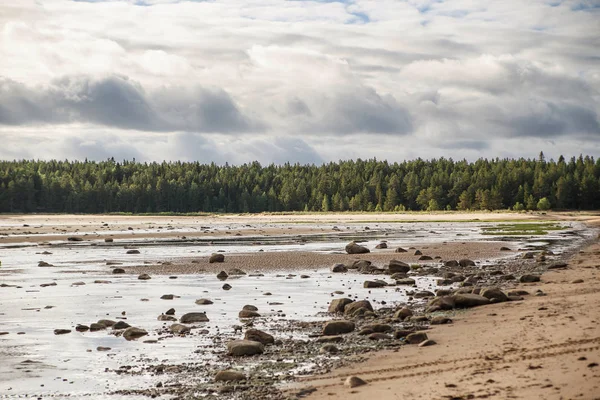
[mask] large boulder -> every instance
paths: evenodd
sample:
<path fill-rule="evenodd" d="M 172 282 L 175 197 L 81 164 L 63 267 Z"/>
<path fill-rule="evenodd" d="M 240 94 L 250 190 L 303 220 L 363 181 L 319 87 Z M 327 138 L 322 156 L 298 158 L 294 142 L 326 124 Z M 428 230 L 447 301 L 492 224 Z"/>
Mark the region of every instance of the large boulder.
<path fill-rule="evenodd" d="M 475 266 L 476 265 L 475 262 L 469 259 L 463 259 L 459 260 L 459 265 L 464 268 L 467 267 L 471 266 Z"/>
<path fill-rule="evenodd" d="M 351 242 L 345 246 L 345 251 L 349 254 L 360 254 L 369 253 L 370 251 L 369 249 L 354 242 Z"/>
<path fill-rule="evenodd" d="M 383 281 L 377 280 L 375 281 L 365 281 L 363 285 L 364 288 L 381 288 L 387 286 L 387 283 Z"/>
<path fill-rule="evenodd" d="M 349 304 L 353 302 L 351 299 L 347 298 L 340 298 L 338 299 L 333 299 L 330 304 L 329 307 L 328 312 L 331 313 L 343 313 L 345 308 L 347 304 Z"/>
<path fill-rule="evenodd" d="M 338 263 L 339 264 L 334 264 L 331 268 L 331 272 L 336 273 L 344 273 L 348 271 L 348 269 L 344 264 Z"/>
<path fill-rule="evenodd" d="M 388 269 L 391 274 L 398 273 L 406 273 L 410 271 L 410 265 L 401 261 L 394 259 L 390 261 L 388 265 Z"/>
<path fill-rule="evenodd" d="M 264 345 L 273 344 L 275 340 L 273 336 L 265 332 L 261 331 L 257 329 L 248 329 L 245 333 L 244 340 L 252 341 L 261 343 Z"/>
<path fill-rule="evenodd" d="M 364 308 L 369 311 L 373 312 L 373 308 L 371 304 L 368 300 L 362 300 L 360 301 L 355 301 L 346 305 L 344 309 L 344 314 L 347 315 L 352 315 L 358 310 L 362 308 Z"/>
<path fill-rule="evenodd" d="M 395 312 L 393 317 L 396 319 L 403 320 L 412 316 L 413 316 L 413 312 L 411 309 L 404 307 Z"/>
<path fill-rule="evenodd" d="M 186 324 L 205 322 L 209 322 L 208 318 L 204 312 L 190 312 L 192 313 L 187 313 L 183 315 L 180 319 L 180 322 Z"/>
<path fill-rule="evenodd" d="M 322 334 L 327 336 L 334 335 L 349 333 L 355 330 L 355 323 L 351 321 L 341 320 L 330 321 L 325 323 Z"/>
<path fill-rule="evenodd" d="M 486 305 L 490 303 L 489 299 L 483 296 L 475 294 L 469 293 L 465 293 L 463 294 L 456 294 L 452 296 L 454 300 L 455 308 L 467 308 L 479 306 Z"/>
<path fill-rule="evenodd" d="M 508 301 L 508 296 L 498 288 L 496 287 L 487 287 L 489 288 L 484 288 L 480 293 L 480 295 L 489 299 L 490 301 L 495 302 L 503 302 Z"/>
<path fill-rule="evenodd" d="M 250 356 L 258 354 L 262 354 L 264 351 L 264 345 L 259 342 L 248 340 L 233 340 L 235 341 L 230 341 L 227 345 L 228 354 L 232 356 Z"/>
<path fill-rule="evenodd" d="M 133 327 L 129 327 L 124 331 L 122 335 L 125 339 L 129 341 L 137 339 L 144 336 L 148 334 L 145 330 L 139 328 Z"/>
<path fill-rule="evenodd" d="M 540 277 L 539 275 L 525 274 L 526 275 L 522 275 L 519 280 L 522 283 L 529 283 L 538 282 L 540 281 Z"/>

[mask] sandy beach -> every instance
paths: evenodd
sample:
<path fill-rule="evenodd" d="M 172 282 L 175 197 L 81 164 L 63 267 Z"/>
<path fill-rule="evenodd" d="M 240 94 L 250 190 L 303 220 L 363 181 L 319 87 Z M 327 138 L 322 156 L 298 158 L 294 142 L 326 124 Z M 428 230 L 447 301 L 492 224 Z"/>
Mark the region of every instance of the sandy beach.
<path fill-rule="evenodd" d="M 426 334 L 438 344 L 430 347 L 404 346 L 398 350 L 375 353 L 367 361 L 336 370 L 327 375 L 303 379 L 297 388 L 315 388 L 314 392 L 305 398 L 316 399 L 469 399 L 478 398 L 501 399 L 600 399 L 600 291 L 600 244 L 598 239 L 569 260 L 567 269 L 555 269 L 544 273 L 540 283 L 521 284 L 517 287 L 528 292 L 524 301 L 494 304 L 465 311 L 443 313 L 454 319 L 450 325 L 431 326 Z M 348 376 L 358 376 L 367 381 L 367 385 L 351 389 L 343 385 Z M 598 219 L 592 219 L 589 223 L 598 227 Z M 544 295 L 537 296 L 539 290 Z"/>

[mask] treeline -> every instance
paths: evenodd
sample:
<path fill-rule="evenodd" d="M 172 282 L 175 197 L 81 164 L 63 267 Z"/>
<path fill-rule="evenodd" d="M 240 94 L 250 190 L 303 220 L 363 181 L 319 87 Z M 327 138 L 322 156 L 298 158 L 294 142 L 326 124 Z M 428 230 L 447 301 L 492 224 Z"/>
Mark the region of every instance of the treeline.
<path fill-rule="evenodd" d="M 590 156 L 546 161 L 541 153 L 538 159 L 481 159 L 471 162 L 448 159 L 416 160 L 399 163 L 373 160 L 342 161 L 319 166 L 294 164 L 261 166 L 258 162 L 236 166 L 180 162 L 140 163 L 133 161 L 117 162 L 113 159 L 102 162 L 76 161 L 0 161 L 0 212 L 25 212 L 96 213 L 119 212 L 148 213 L 171 212 L 246 212 L 281 211 L 369 211 L 517 209 L 600 209 L 600 162 Z"/>

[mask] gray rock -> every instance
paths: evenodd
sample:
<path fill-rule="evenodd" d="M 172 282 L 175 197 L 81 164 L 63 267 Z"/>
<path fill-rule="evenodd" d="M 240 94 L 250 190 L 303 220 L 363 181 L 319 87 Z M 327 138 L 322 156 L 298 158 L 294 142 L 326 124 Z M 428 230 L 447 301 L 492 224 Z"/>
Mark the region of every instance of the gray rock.
<path fill-rule="evenodd" d="M 352 315 L 357 310 L 361 308 L 365 308 L 369 311 L 373 311 L 373 308 L 371 304 L 368 300 L 362 300 L 360 301 L 355 301 L 346 305 L 344 309 L 344 314 L 348 315 Z"/>
<path fill-rule="evenodd" d="M 209 322 L 209 320 L 205 313 L 201 312 L 190 312 L 192 313 L 187 313 L 183 315 L 180 319 L 180 322 L 185 324 L 198 323 L 205 322 Z"/>
<path fill-rule="evenodd" d="M 352 242 L 347 245 L 346 244 L 345 251 L 349 254 L 361 254 L 370 253 L 369 249 L 363 246 L 361 246 L 354 242 Z"/>
<path fill-rule="evenodd" d="M 264 351 L 264 345 L 259 342 L 247 340 L 235 340 L 228 343 L 227 345 L 228 355 L 239 357 L 240 356 L 250 356 L 258 354 L 262 354 Z"/>
<path fill-rule="evenodd" d="M 136 254 L 140 254 L 140 251 L 136 249 L 131 249 L 127 251 L 126 254 L 131 254 L 129 255 Z"/>
<path fill-rule="evenodd" d="M 395 312 L 393 317 L 396 319 L 403 320 L 412 316 L 413 316 L 413 311 L 408 308 L 404 307 Z"/>
<path fill-rule="evenodd" d="M 130 326 L 129 324 L 123 321 L 117 321 L 112 327 L 113 330 L 120 330 L 129 328 Z"/>
<path fill-rule="evenodd" d="M 326 322 L 323 328 L 322 334 L 326 336 L 343 334 L 351 332 L 355 330 L 355 323 L 351 321 L 343 320 L 335 320 L 333 321 Z"/>
<path fill-rule="evenodd" d="M 145 330 L 139 328 L 133 327 L 129 327 L 124 331 L 122 336 L 127 340 L 129 341 L 137 339 L 144 336 L 148 334 Z"/>
<path fill-rule="evenodd" d="M 330 268 L 331 272 L 336 273 L 344 273 L 348 271 L 348 269 L 344 264 L 338 263 L 339 264 L 335 264 Z"/>
<path fill-rule="evenodd" d="M 190 328 L 188 326 L 181 324 L 175 323 L 170 326 L 170 331 L 175 334 L 184 334 L 190 332 Z"/>
<path fill-rule="evenodd" d="M 476 265 L 475 262 L 469 259 L 463 259 L 459 260 L 459 265 L 464 268 L 467 267 L 471 266 L 475 266 Z"/>
<path fill-rule="evenodd" d="M 224 262 L 225 258 L 223 254 L 217 253 L 213 254 L 212 254 L 209 259 L 209 263 L 220 263 Z"/>
<path fill-rule="evenodd" d="M 263 345 L 274 344 L 275 340 L 273 336 L 265 332 L 261 331 L 257 329 L 248 329 L 245 333 L 244 340 L 252 341 L 262 343 Z"/>
<path fill-rule="evenodd" d="M 238 315 L 239 318 L 256 318 L 261 316 L 258 312 L 249 310 L 241 310 Z"/>
<path fill-rule="evenodd" d="M 522 283 L 527 283 L 540 282 L 540 277 L 539 275 L 525 274 L 526 275 L 522 275 L 519 280 Z"/>
<path fill-rule="evenodd" d="M 343 313 L 345 308 L 347 304 L 354 302 L 350 299 L 346 298 L 340 298 L 338 299 L 333 299 L 330 304 L 329 307 L 328 312 L 331 313 Z"/>
<path fill-rule="evenodd" d="M 195 304 L 200 305 L 210 305 L 214 302 L 208 299 L 203 298 L 201 299 L 197 299 L 195 302 Z"/>
<path fill-rule="evenodd" d="M 228 274 L 224 271 L 221 271 L 221 272 L 217 274 L 217 278 L 220 280 L 226 280 L 228 278 Z"/>
<path fill-rule="evenodd" d="M 69 329 L 55 329 L 54 332 L 55 335 L 61 335 L 70 333 L 72 331 Z"/>
<path fill-rule="evenodd" d="M 231 370 L 223 370 L 218 372 L 215 376 L 215 381 L 220 382 L 218 381 L 225 382 L 238 381 L 247 380 L 246 376 L 242 373 L 237 371 Z"/>
<path fill-rule="evenodd" d="M 424 332 L 415 332 L 408 334 L 405 339 L 406 342 L 410 344 L 418 344 L 426 340 L 428 340 L 428 335 Z"/>
<path fill-rule="evenodd" d="M 481 296 L 488 298 L 490 301 L 499 302 L 503 302 L 508 301 L 508 296 L 498 288 L 494 287 L 488 287 L 490 288 L 485 288 L 480 292 Z"/>
<path fill-rule="evenodd" d="M 141 273 L 138 277 L 139 280 L 148 280 L 152 278 L 148 275 L 149 274 L 144 273 L 142 275 Z"/>
<path fill-rule="evenodd" d="M 376 281 L 365 281 L 363 285 L 364 288 L 381 288 L 387 286 L 387 283 L 383 281 L 378 280 Z"/>
<path fill-rule="evenodd" d="M 391 259 L 388 265 L 388 269 L 391 274 L 398 273 L 406 273 L 410 271 L 410 267 L 408 264 L 398 260 L 393 259 L 392 261 Z"/>
<path fill-rule="evenodd" d="M 349 376 L 344 383 L 344 385 L 350 388 L 353 388 L 365 385 L 367 384 L 367 382 L 360 378 L 356 376 Z"/>

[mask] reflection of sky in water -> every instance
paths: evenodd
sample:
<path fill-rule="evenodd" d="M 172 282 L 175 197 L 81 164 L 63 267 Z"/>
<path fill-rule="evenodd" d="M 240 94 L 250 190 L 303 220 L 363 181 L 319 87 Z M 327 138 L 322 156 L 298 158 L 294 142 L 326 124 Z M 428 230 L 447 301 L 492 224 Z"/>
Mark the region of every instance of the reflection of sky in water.
<path fill-rule="evenodd" d="M 136 276 L 106 276 L 105 260 L 123 261 L 137 265 L 140 261 L 208 255 L 222 248 L 231 253 L 237 252 L 298 250 L 309 251 L 342 251 L 346 240 L 259 246 L 227 244 L 182 246 L 142 245 L 140 255 L 126 255 L 122 245 L 104 246 L 75 245 L 50 247 L 0 248 L 1 269 L 20 269 L 16 274 L 0 274 L 0 284 L 21 285 L 21 289 L 9 287 L 0 288 L 0 331 L 9 331 L 10 335 L 0 336 L 0 394 L 67 393 L 94 393 L 95 398 L 105 390 L 154 386 L 160 378 L 144 375 L 129 377 L 104 372 L 104 368 L 115 369 L 122 365 L 139 365 L 140 359 L 176 364 L 210 359 L 213 351 L 223 351 L 223 346 L 213 347 L 212 335 L 232 336 L 234 325 L 240 324 L 237 314 L 246 303 L 256 305 L 263 316 L 269 316 L 268 321 L 260 319 L 254 323 L 257 328 L 272 332 L 278 323 L 288 319 L 313 320 L 325 319 L 316 314 L 325 311 L 334 291 L 341 290 L 346 294 L 337 297 L 355 296 L 359 299 L 367 298 L 380 307 L 382 300 L 391 305 L 406 301 L 403 287 L 371 290 L 361 288 L 366 277 L 354 274 L 332 274 L 325 270 L 295 271 L 292 279 L 272 273 L 259 277 L 246 276 L 226 281 L 234 287 L 229 291 L 221 290 L 223 283 L 211 275 L 182 275 L 175 279 L 164 276 L 154 276 L 150 281 L 139 281 Z M 371 248 L 384 237 L 392 245 L 460 240 L 492 239 L 481 235 L 480 227 L 487 224 L 454 223 L 438 224 L 384 224 L 370 225 L 380 236 L 365 243 Z M 173 306 L 179 316 L 186 312 L 206 310 L 211 322 L 201 325 L 211 332 L 206 336 L 195 335 L 185 338 L 174 337 L 161 340 L 156 344 L 145 344 L 142 340 L 159 338 L 156 331 L 166 324 L 155 318 Z M 149 330 L 149 336 L 134 342 L 128 342 L 105 331 L 80 333 L 75 331 L 66 335 L 55 336 L 52 331 L 57 328 L 74 329 L 76 324 L 89 324 L 103 318 L 116 320 L 125 310 L 128 324 Z M 15 368 L 26 359 L 43 362 L 50 368 L 27 367 L 33 372 L 25 373 Z M 433 289 L 434 278 L 418 278 L 418 288 Z M 204 297 L 213 300 L 215 305 L 197 306 L 195 300 Z M 39 268 L 36 263 L 44 259 L 60 268 Z M 542 240 L 531 239 L 537 243 L 562 238 L 557 231 Z M 162 294 L 174 294 L 181 297 L 172 300 L 160 300 Z M 95 279 L 109 279 L 113 284 L 93 284 Z M 98 346 L 112 347 L 110 352 L 96 352 Z M 43 288 L 38 285 L 54 281 L 58 285 Z M 34 253 L 47 250 L 54 254 L 46 256 Z M 290 337 L 290 332 L 275 334 L 281 338 Z M 86 282 L 85 286 L 70 286 L 77 281 Z M 85 273 L 61 273 L 65 271 L 89 271 Z M 301 274 L 311 275 L 309 279 L 300 279 Z M 523 242 L 506 243 L 521 246 Z M 44 309 L 48 304 L 55 308 Z M 283 305 L 268 305 L 275 302 Z"/>

